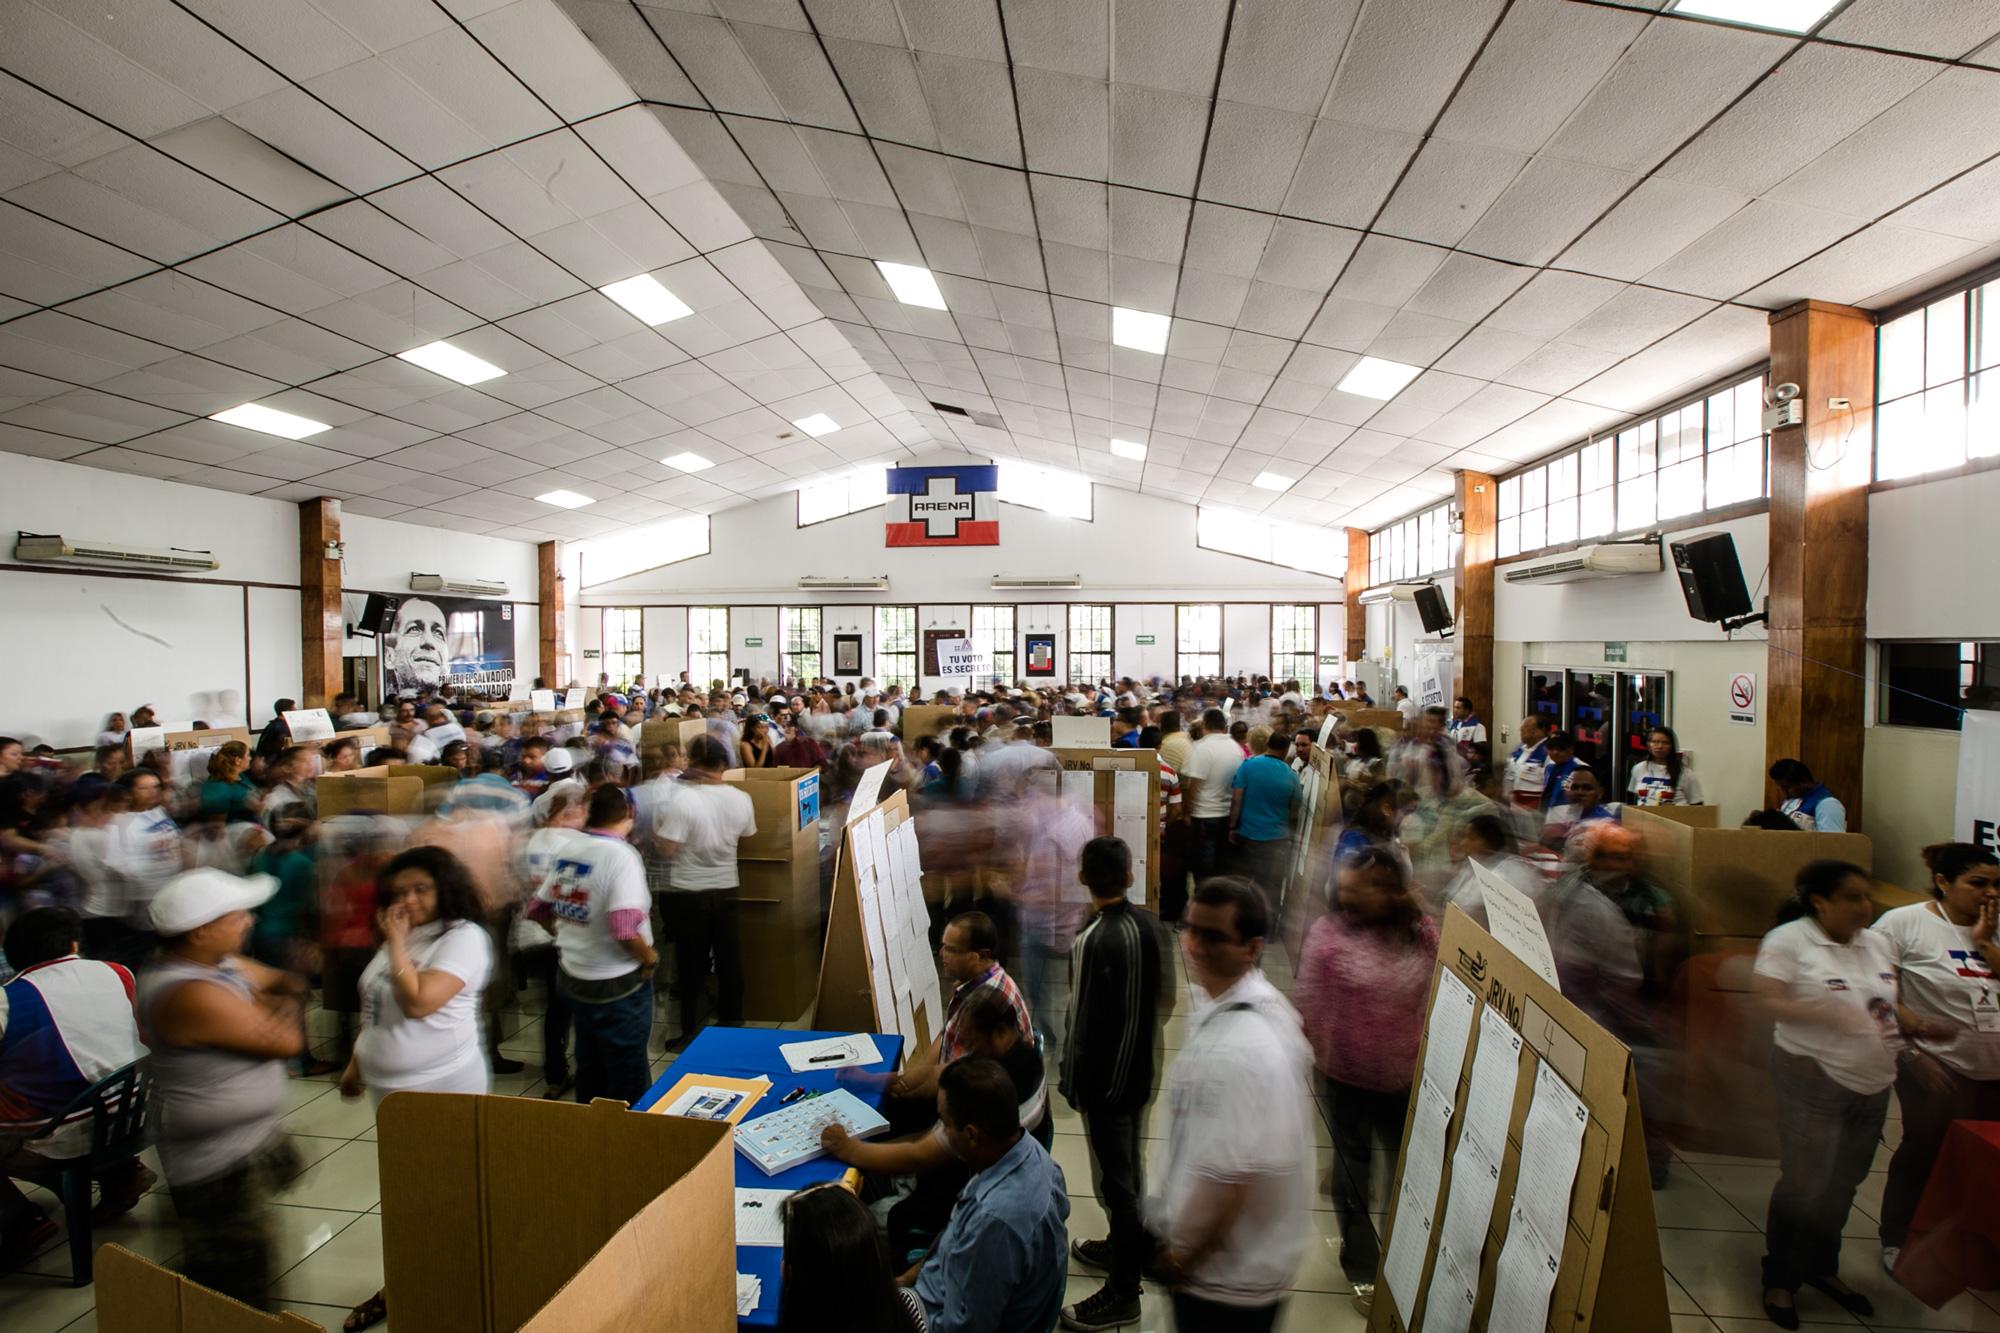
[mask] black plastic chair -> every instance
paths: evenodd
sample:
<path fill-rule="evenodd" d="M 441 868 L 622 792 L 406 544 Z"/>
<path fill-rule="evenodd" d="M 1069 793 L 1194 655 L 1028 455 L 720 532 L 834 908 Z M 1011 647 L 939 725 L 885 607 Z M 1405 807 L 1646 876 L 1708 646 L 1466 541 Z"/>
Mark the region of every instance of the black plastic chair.
<path fill-rule="evenodd" d="M 145 1148 L 154 1087 L 149 1058 L 142 1058 L 110 1074 L 77 1096 L 52 1123 L 64 1124 L 90 1114 L 92 1129 L 90 1150 L 84 1155 L 52 1161 L 48 1167 L 16 1171 L 12 1174 L 57 1192 L 63 1209 L 72 1264 L 72 1287 L 82 1287 L 93 1281 L 92 1216 L 92 1181 L 107 1170 L 133 1161 Z"/>

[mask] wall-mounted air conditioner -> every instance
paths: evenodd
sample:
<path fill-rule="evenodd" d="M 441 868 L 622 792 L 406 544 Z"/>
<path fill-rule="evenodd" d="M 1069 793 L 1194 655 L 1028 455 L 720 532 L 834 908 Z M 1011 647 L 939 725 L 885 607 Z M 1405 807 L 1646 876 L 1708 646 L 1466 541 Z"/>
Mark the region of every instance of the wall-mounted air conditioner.
<path fill-rule="evenodd" d="M 997 575 L 992 577 L 990 585 L 993 590 L 1076 589 L 1084 585 L 1080 575 L 1067 575 L 1039 576 L 1017 576 Z"/>
<path fill-rule="evenodd" d="M 510 590 L 506 583 L 477 580 L 448 578 L 430 574 L 413 573 L 410 578 L 410 590 L 414 592 L 427 592 L 486 597 L 506 597 Z"/>
<path fill-rule="evenodd" d="M 1506 566 L 1502 572 L 1509 584 L 1554 584 L 1661 572 L 1663 565 L 1659 539 L 1654 538 L 1640 541 L 1599 543 Z"/>
<path fill-rule="evenodd" d="M 796 584 L 802 591 L 847 591 L 886 590 L 889 585 L 887 575 L 870 577 L 828 577 L 806 576 L 799 579 Z"/>
<path fill-rule="evenodd" d="M 1399 582 L 1397 583 L 1380 585 L 1366 589 L 1359 594 L 1358 600 L 1363 606 L 1397 602 L 1415 602 L 1418 590 L 1427 584 L 1417 582 Z"/>
<path fill-rule="evenodd" d="M 16 559 L 25 561 L 86 564 L 146 568 L 165 571 L 212 571 L 220 567 L 210 551 L 173 548 L 164 550 L 127 547 L 106 543 L 66 539 L 59 535 L 17 532 Z"/>

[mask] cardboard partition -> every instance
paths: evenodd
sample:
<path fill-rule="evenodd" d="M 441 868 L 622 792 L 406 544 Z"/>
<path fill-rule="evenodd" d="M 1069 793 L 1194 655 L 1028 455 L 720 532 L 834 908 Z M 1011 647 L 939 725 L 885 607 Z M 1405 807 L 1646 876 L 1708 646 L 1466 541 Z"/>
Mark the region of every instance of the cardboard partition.
<path fill-rule="evenodd" d="M 817 768 L 774 767 L 757 769 L 729 769 L 723 779 L 739 786 L 751 797 L 757 828 L 755 835 L 739 844 L 739 861 L 772 861 L 817 860 L 820 810 L 820 774 Z"/>
<path fill-rule="evenodd" d="M 639 730 L 639 746 L 642 750 L 648 747 L 656 747 L 671 743 L 679 745 L 684 752 L 690 740 L 707 734 L 707 722 L 700 718 L 656 718 L 642 723 Z"/>
<path fill-rule="evenodd" d="M 733 1155 L 730 1127 L 677 1117 L 630 1114 L 621 1103 L 602 1101 L 586 1106 L 517 1097 L 392 1093 L 377 1112 L 385 1288 L 396 1325 L 438 1333 L 610 1333 L 638 1328 L 676 1333 L 723 1333 L 736 1327 L 734 1286 Z"/>
<path fill-rule="evenodd" d="M 1092 801 L 1097 835 L 1116 835 L 1116 772 L 1135 771 L 1147 775 L 1144 860 L 1144 905 L 1157 912 L 1160 900 L 1160 786 L 1158 753 L 1154 750 L 1051 747 L 1050 752 L 1065 772 L 1093 772 Z"/>
<path fill-rule="evenodd" d="M 1301 956 L 1305 936 L 1315 921 L 1327 911 L 1333 861 L 1331 849 L 1341 830 L 1343 815 L 1340 754 L 1314 744 L 1308 756 L 1309 770 L 1316 780 L 1307 800 L 1302 803 L 1293 826 L 1294 857 L 1282 905 L 1280 928 L 1290 956 L 1295 959 Z"/>
<path fill-rule="evenodd" d="M 1627 805 L 1625 810 L 1640 809 L 1646 814 L 1697 829 L 1714 829 L 1720 827 L 1720 808 L 1712 805 L 1661 805 L 1637 807 Z"/>
<path fill-rule="evenodd" d="M 745 1019 L 788 1022 L 799 1019 L 815 1003 L 820 963 L 820 923 L 819 862 L 816 855 L 789 861 L 739 860 L 738 923 L 743 958 Z"/>
<path fill-rule="evenodd" d="M 96 1326 L 102 1333 L 325 1333 L 321 1324 L 291 1312 L 273 1315 L 258 1311 L 155 1264 L 113 1242 L 98 1249 L 94 1258 Z"/>
<path fill-rule="evenodd" d="M 138 747 L 138 753 L 133 753 L 132 733 L 128 731 L 126 744 L 129 758 L 135 762 L 154 750 L 164 750 L 170 753 L 200 749 L 216 749 L 231 741 L 238 741 L 248 746 L 254 745 L 254 737 L 248 729 L 243 727 L 167 730 L 161 729 L 140 729 L 146 732 L 159 731 L 157 739 L 149 739 Z"/>
<path fill-rule="evenodd" d="M 392 769 L 386 766 L 375 766 L 336 774 L 324 774 L 317 779 L 315 787 L 318 815 L 322 819 L 359 812 L 402 815 L 423 813 L 426 782 L 421 777 L 405 774 L 391 777 Z"/>
<path fill-rule="evenodd" d="M 1733 828 L 1696 828 L 1645 809 L 1626 807 L 1621 821 L 1642 835 L 1641 872 L 1674 895 L 1697 943 L 1708 936 L 1750 936 L 1759 938 L 1773 926 L 1779 906 L 1793 895 L 1797 872 L 1811 861 L 1830 858 L 1853 862 L 1866 870 L 1872 866 L 1872 843 L 1865 835 Z"/>
<path fill-rule="evenodd" d="M 388 726 L 372 727 L 337 731 L 327 739 L 310 741 L 293 741 L 294 746 L 322 751 L 337 741 L 350 738 L 358 740 L 364 757 L 373 749 L 387 746 L 391 743 Z"/>
<path fill-rule="evenodd" d="M 819 973 L 812 1026 L 818 1030 L 898 1033 L 906 1039 L 905 1056 L 927 1050 L 944 1025 L 943 996 L 938 995 L 939 1011 L 933 1013 L 930 998 L 909 1005 L 910 1023 L 901 1022 L 894 994 L 884 993 L 877 982 L 894 982 L 884 959 L 874 959 L 864 915 L 862 880 L 857 865 L 857 817 L 842 829 L 836 856 L 831 899 Z M 882 813 L 884 831 L 891 833 L 913 817 L 906 792 L 897 791 L 871 808 Z M 895 930 L 897 940 L 885 939 L 885 948 L 892 950 L 909 939 L 885 895 L 878 899 L 885 931 Z M 924 940 L 924 953 L 930 957 L 928 939 Z"/>
<path fill-rule="evenodd" d="M 948 731 L 957 722 L 959 711 L 956 707 L 936 705 L 910 705 L 901 710 L 901 735 L 906 747 L 913 745 L 916 740 Z"/>

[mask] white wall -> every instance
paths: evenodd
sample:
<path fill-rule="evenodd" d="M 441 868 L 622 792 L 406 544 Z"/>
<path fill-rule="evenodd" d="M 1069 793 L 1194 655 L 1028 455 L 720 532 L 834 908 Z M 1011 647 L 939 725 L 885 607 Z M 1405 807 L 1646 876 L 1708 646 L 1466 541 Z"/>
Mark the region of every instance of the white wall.
<path fill-rule="evenodd" d="M 1049 592 L 1046 600 L 1070 602 L 1272 600 L 1338 600 L 1344 593 L 1340 580 L 1197 548 L 1194 506 L 1098 485 L 1093 521 L 1077 521 L 1010 504 L 1000 505 L 1000 547 L 893 549 L 885 547 L 881 510 L 869 510 L 803 528 L 796 525 L 796 499 L 790 493 L 712 516 L 710 554 L 586 588 L 584 600 L 602 605 L 694 604 L 810 604 L 796 586 L 800 576 L 889 576 L 890 588 L 871 599 L 887 604 L 962 603 L 1012 600 L 991 589 L 994 574 L 1082 576 L 1084 588 Z M 1331 531 L 1328 539 L 1345 543 L 1344 533 Z"/>
<path fill-rule="evenodd" d="M 1222 619 L 1222 666 L 1225 674 L 1269 675 L 1271 666 L 1270 607 L 1268 603 L 1230 603 L 1224 605 Z"/>
<path fill-rule="evenodd" d="M 1995 512 L 2000 510 L 2000 471 L 1987 471 L 1877 492 L 1870 497 L 1868 632 L 1870 639 L 2000 640 L 2000 584 L 1991 575 L 1996 557 L 1990 536 Z"/>
<path fill-rule="evenodd" d="M 131 546 L 208 549 L 220 563 L 216 571 L 120 577 L 125 571 L 42 565 L 0 569 L 0 621 L 16 633 L 16 649 L 0 658 L 0 734 L 27 736 L 66 749 L 90 745 L 107 713 L 151 703 L 164 721 L 236 719 L 261 727 L 275 698 L 301 694 L 298 506 L 294 504 L 8 454 L 0 494 L 0 534 L 29 530 Z M 406 592 L 411 571 L 506 580 L 514 591 L 517 660 L 532 675 L 538 649 L 535 552 L 533 545 L 345 514 L 343 575 L 348 588 Z M 365 640 L 343 650 L 373 653 Z M 11 541 L 0 563 L 11 560 Z"/>

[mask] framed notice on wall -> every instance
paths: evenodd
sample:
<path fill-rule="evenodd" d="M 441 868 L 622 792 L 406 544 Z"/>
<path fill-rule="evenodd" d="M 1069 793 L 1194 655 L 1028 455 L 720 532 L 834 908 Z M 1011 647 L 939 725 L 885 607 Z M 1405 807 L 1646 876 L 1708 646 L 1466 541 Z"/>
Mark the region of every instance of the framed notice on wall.
<path fill-rule="evenodd" d="M 857 634 L 837 634 L 833 636 L 834 650 L 834 676 L 859 676 L 862 672 L 862 636 Z"/>
<path fill-rule="evenodd" d="M 923 675 L 935 677 L 943 674 L 940 668 L 938 650 L 939 644 L 965 639 L 967 635 L 964 629 L 949 628 L 945 629 L 926 629 L 923 633 Z"/>
<path fill-rule="evenodd" d="M 1054 651 L 1055 637 L 1051 634 L 1031 634 L 1025 636 L 1026 658 L 1025 676 L 1030 677 L 1051 677 L 1055 675 Z"/>

